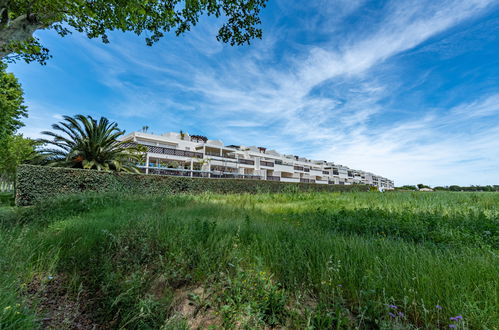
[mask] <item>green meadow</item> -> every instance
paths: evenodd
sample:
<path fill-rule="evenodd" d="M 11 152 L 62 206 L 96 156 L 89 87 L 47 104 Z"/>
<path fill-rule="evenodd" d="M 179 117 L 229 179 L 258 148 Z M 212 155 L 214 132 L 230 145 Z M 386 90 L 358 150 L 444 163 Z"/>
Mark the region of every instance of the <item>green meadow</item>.
<path fill-rule="evenodd" d="M 32 207 L 17 208 L 9 206 L 7 197 L 0 209 L 0 329 L 68 328 L 177 329 L 204 328 L 377 329 L 430 329 L 455 327 L 461 329 L 493 329 L 499 327 L 499 300 L 498 296 L 499 268 L 499 193 L 430 193 L 408 192 L 366 193 L 290 193 L 285 194 L 227 195 L 206 194 L 169 196 L 98 194 L 70 196 L 44 202 Z"/>

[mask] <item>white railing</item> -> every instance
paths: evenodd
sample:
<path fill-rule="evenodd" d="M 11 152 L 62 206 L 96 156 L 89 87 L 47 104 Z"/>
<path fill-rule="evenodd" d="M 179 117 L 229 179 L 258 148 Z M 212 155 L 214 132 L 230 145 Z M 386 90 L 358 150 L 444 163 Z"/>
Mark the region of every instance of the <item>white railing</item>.
<path fill-rule="evenodd" d="M 4 181 L 0 180 L 0 192 L 13 192 L 14 190 L 14 184 L 12 182 Z"/>

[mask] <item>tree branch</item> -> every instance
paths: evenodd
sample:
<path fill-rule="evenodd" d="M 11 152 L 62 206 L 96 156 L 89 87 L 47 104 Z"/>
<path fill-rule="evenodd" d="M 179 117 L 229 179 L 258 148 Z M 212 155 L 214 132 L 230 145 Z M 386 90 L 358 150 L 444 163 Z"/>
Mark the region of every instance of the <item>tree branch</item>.
<path fill-rule="evenodd" d="M 0 31 L 5 27 L 7 27 L 9 22 L 9 12 L 7 6 L 6 8 L 6 4 L 4 5 L 0 3 Z"/>
<path fill-rule="evenodd" d="M 22 15 L 17 17 L 13 20 L 9 22 L 9 24 L 0 31 L 0 59 L 12 53 L 12 50 L 9 50 L 9 45 L 15 43 L 22 43 L 28 41 L 32 38 L 34 32 L 39 29 L 43 28 L 48 26 L 45 24 L 40 22 L 32 17 L 28 17 L 27 15 Z"/>

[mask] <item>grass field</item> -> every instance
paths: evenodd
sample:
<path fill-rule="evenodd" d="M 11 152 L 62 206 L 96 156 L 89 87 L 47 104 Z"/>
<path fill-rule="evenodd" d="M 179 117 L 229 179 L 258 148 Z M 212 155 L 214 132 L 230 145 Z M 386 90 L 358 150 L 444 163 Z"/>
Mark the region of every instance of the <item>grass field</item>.
<path fill-rule="evenodd" d="M 164 197 L 109 195 L 90 195 L 63 198 L 24 209 L 0 206 L 0 329 L 18 329 L 45 326 L 56 328 L 92 327 L 137 329 L 230 328 L 342 328 L 424 329 L 447 328 L 493 329 L 499 327 L 498 269 L 499 227 L 499 193 L 415 193 L 306 193 L 239 195 L 180 195 Z"/>

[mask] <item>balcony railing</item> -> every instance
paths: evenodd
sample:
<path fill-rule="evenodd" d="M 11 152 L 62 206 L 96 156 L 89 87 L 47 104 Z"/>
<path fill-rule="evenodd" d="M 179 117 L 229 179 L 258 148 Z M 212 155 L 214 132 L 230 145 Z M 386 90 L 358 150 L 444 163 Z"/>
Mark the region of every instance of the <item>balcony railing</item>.
<path fill-rule="evenodd" d="M 275 164 L 282 165 L 283 164 L 282 160 L 275 160 Z"/>
<path fill-rule="evenodd" d="M 300 166 L 294 166 L 294 170 L 300 171 L 304 171 L 304 168 Z"/>
<path fill-rule="evenodd" d="M 304 172 L 310 172 L 310 169 L 308 168 L 304 168 Z"/>
<path fill-rule="evenodd" d="M 191 175 L 191 171 L 187 170 L 174 169 L 160 168 L 149 168 L 149 174 L 164 175 L 177 176 L 181 176 L 190 177 Z"/>
<path fill-rule="evenodd" d="M 328 175 L 331 173 L 328 171 L 322 171 L 323 174 Z"/>
<path fill-rule="evenodd" d="M 147 152 L 151 153 L 162 154 L 179 156 L 183 157 L 198 158 L 203 158 L 203 154 L 202 153 L 189 151 L 163 147 L 156 146 L 142 145 L 147 148 Z M 135 143 L 127 143 L 126 146 L 133 146 L 138 145 Z"/>
<path fill-rule="evenodd" d="M 279 164 L 276 160 L 275 165 L 290 167 L 288 168 L 293 169 L 294 166 L 290 164 L 285 164 L 281 162 Z"/>
<path fill-rule="evenodd" d="M 225 154 L 220 155 L 220 153 L 208 151 L 207 151 L 204 153 L 208 156 L 211 156 L 230 159 L 235 159 L 235 155 Z"/>
<path fill-rule="evenodd" d="M 212 172 L 204 171 L 193 170 L 179 169 L 170 168 L 154 167 L 149 167 L 148 172 L 149 174 L 158 175 L 176 176 L 191 177 L 192 173 L 192 177 L 217 178 L 222 178 L 245 179 L 260 180 L 263 178 L 258 175 L 241 174 L 237 173 L 223 172 L 210 171 Z M 139 166 L 141 172 L 144 173 L 146 172 L 146 166 Z"/>
<path fill-rule="evenodd" d="M 260 161 L 260 164 L 261 166 L 274 167 L 274 163 L 272 162 L 264 161 Z"/>
<path fill-rule="evenodd" d="M 242 164 L 253 165 L 254 165 L 254 160 L 244 159 L 238 159 L 238 162 Z"/>
<path fill-rule="evenodd" d="M 205 151 L 205 155 L 213 156 L 222 157 L 219 152 L 217 152 Z"/>
<path fill-rule="evenodd" d="M 267 176 L 267 180 L 270 181 L 280 181 L 280 177 L 276 176 Z"/>
<path fill-rule="evenodd" d="M 309 179 L 300 178 L 300 182 L 302 183 L 306 183 L 315 182 L 313 180 Z"/>

